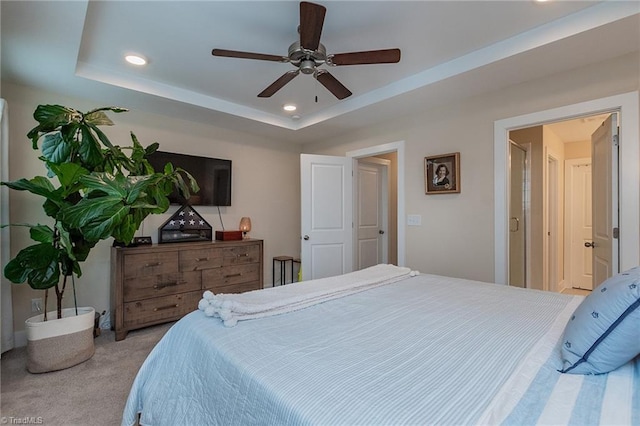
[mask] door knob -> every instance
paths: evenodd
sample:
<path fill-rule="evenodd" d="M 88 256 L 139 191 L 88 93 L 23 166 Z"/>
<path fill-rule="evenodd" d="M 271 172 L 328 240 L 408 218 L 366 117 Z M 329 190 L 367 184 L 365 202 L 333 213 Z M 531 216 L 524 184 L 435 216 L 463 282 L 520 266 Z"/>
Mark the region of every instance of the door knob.
<path fill-rule="evenodd" d="M 586 242 L 585 241 L 584 246 L 588 248 L 593 248 L 595 247 L 595 243 L 591 242 Z"/>
<path fill-rule="evenodd" d="M 311 238 L 307 235 L 306 235 L 302 238 L 305 240 L 309 240 Z"/>
<path fill-rule="evenodd" d="M 383 230 L 379 230 L 379 234 L 382 235 L 386 232 Z"/>

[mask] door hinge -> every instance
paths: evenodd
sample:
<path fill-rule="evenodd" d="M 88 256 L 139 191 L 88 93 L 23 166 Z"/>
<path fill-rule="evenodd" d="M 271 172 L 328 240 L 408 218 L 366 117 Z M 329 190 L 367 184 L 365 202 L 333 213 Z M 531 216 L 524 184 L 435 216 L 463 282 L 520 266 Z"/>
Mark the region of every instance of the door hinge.
<path fill-rule="evenodd" d="M 617 135 L 613 135 L 613 146 L 616 146 L 617 147 L 619 143 L 619 136 Z"/>
<path fill-rule="evenodd" d="M 616 227 L 614 228 L 613 229 L 613 238 L 615 239 L 619 239 L 619 229 L 620 228 Z"/>

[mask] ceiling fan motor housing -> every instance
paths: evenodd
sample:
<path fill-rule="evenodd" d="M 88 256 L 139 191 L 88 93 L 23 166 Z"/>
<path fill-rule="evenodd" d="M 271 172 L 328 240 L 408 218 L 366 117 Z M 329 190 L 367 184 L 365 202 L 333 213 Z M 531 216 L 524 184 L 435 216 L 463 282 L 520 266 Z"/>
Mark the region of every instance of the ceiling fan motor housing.
<path fill-rule="evenodd" d="M 313 74 L 317 66 L 324 64 L 326 61 L 326 48 L 320 43 L 317 50 L 313 51 L 303 48 L 297 40 L 289 46 L 288 55 L 290 61 L 293 65 L 298 67 L 303 74 Z"/>

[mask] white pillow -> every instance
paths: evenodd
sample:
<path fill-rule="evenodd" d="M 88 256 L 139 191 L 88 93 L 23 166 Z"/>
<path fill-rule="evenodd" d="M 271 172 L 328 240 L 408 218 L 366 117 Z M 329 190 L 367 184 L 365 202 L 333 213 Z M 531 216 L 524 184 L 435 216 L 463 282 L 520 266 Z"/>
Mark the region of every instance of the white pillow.
<path fill-rule="evenodd" d="M 597 287 L 576 309 L 565 329 L 562 346 L 563 373 L 582 374 L 599 374 L 611 372 L 640 354 L 640 265 L 610 278 Z"/>

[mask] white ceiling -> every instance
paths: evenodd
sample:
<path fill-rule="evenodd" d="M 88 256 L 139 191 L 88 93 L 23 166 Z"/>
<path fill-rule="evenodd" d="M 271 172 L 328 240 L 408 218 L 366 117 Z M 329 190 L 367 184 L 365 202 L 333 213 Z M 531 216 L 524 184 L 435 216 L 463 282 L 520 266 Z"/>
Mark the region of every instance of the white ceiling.
<path fill-rule="evenodd" d="M 257 94 L 288 70 L 294 69 L 291 64 L 211 56 L 212 47 L 287 56 L 288 46 L 297 39 L 299 8 L 297 1 L 1 1 L 2 79 L 110 104 L 207 122 L 224 128 L 237 129 L 281 140 L 302 142 L 324 138 L 422 108 L 448 102 L 640 50 L 640 2 L 634 1 L 427 1 L 322 1 L 327 10 L 321 40 L 329 54 L 400 47 L 403 55 L 399 64 L 363 65 L 330 68 L 330 72 L 354 94 L 340 102 L 309 75 L 300 75 L 270 98 L 257 98 Z M 126 53 L 142 53 L 150 62 L 143 68 L 131 66 L 122 59 Z M 296 118 L 281 109 L 286 102 L 297 104 Z"/>

